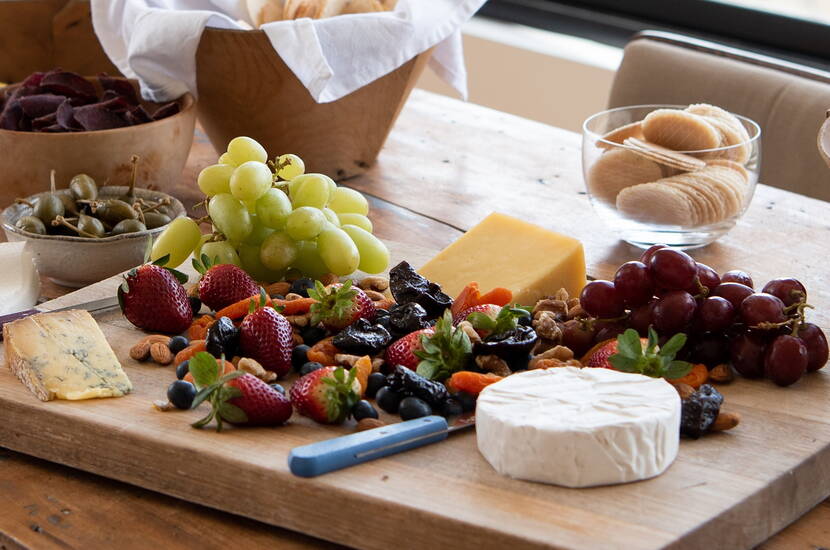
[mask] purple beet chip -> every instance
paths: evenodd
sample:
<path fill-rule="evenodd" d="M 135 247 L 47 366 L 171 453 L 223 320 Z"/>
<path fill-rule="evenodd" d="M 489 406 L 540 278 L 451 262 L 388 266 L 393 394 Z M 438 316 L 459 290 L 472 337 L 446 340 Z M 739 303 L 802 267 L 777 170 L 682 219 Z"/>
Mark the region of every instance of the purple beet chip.
<path fill-rule="evenodd" d="M 180 110 L 178 103 L 174 102 L 170 102 L 160 107 L 154 112 L 152 116 L 153 120 L 158 120 L 177 114 Z"/>
<path fill-rule="evenodd" d="M 129 81 L 112 77 L 105 73 L 99 73 L 98 77 L 101 85 L 105 92 L 105 96 L 109 92 L 111 92 L 122 97 L 132 105 L 137 105 L 139 102 L 135 89 Z M 105 97 L 101 99 L 110 99 Z"/>
<path fill-rule="evenodd" d="M 64 71 L 53 71 L 44 75 L 40 83 L 41 88 L 56 94 L 73 97 L 81 96 L 96 97 L 97 95 L 95 88 L 92 84 L 81 76 L 75 73 Z"/>
<path fill-rule="evenodd" d="M 57 124 L 57 118 L 56 113 L 51 113 L 46 115 L 32 120 L 32 126 L 33 130 L 39 130 L 43 128 Z"/>
<path fill-rule="evenodd" d="M 78 122 L 74 119 L 74 108 L 68 98 L 61 104 L 56 113 L 57 124 L 68 130 L 81 130 L 82 128 Z"/>
<path fill-rule="evenodd" d="M 66 132 L 67 130 L 59 125 L 55 124 L 55 125 L 48 126 L 40 129 L 39 131 L 42 132 L 54 133 L 59 132 Z"/>
<path fill-rule="evenodd" d="M 104 101 L 102 101 L 96 104 L 101 106 L 109 111 L 122 113 L 128 111 L 130 108 L 130 106 L 126 99 L 121 96 L 118 96 L 111 99 Z"/>
<path fill-rule="evenodd" d="M 141 124 L 145 123 L 152 122 L 152 118 L 143 106 L 140 105 L 129 111 L 126 113 L 126 117 L 131 125 Z"/>
<path fill-rule="evenodd" d="M 20 129 L 20 123 L 24 116 L 22 107 L 20 105 L 18 100 L 9 99 L 0 115 L 0 128 L 7 130 L 16 131 Z"/>
<path fill-rule="evenodd" d="M 19 99 L 20 104 L 26 116 L 33 118 L 39 118 L 55 112 L 67 97 L 51 94 L 39 94 L 26 96 Z"/>
<path fill-rule="evenodd" d="M 25 79 L 21 84 L 21 86 L 27 86 L 36 87 L 40 86 L 42 80 L 46 73 L 40 72 L 34 72 Z"/>
<path fill-rule="evenodd" d="M 118 113 L 109 110 L 100 103 L 98 103 L 74 108 L 74 117 L 83 128 L 89 131 L 116 128 L 127 126 L 126 120 Z"/>

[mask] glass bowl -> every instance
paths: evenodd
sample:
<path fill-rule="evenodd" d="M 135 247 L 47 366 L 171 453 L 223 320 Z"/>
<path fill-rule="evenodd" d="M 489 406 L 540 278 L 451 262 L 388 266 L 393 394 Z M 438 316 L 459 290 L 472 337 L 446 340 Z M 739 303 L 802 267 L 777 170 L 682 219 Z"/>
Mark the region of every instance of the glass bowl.
<path fill-rule="evenodd" d="M 706 105 L 693 105 L 690 117 L 685 105 L 639 105 L 606 110 L 590 117 L 583 123 L 582 166 L 587 192 L 595 211 L 624 240 L 643 249 L 659 242 L 683 250 L 707 245 L 731 230 L 750 204 L 757 183 L 761 157 L 760 144 L 761 128 L 753 120 Z M 683 149 L 685 143 L 725 143 L 730 145 L 711 148 Z M 642 121 L 647 115 L 659 109 L 673 110 L 653 114 L 648 121 L 647 133 L 651 140 L 645 138 Z"/>

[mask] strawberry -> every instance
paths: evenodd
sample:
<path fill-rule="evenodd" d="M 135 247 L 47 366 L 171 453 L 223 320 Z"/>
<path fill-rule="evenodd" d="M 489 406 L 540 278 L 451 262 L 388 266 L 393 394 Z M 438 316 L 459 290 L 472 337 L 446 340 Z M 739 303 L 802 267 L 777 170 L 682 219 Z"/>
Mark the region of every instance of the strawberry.
<path fill-rule="evenodd" d="M 434 334 L 434 329 L 431 327 L 412 332 L 404 336 L 391 344 L 386 351 L 386 362 L 392 366 L 401 365 L 412 370 L 416 370 L 420 361 L 414 352 L 422 349 L 421 336 L 426 335 L 430 336 Z"/>
<path fill-rule="evenodd" d="M 167 333 L 181 333 L 188 329 L 192 321 L 193 315 L 186 292 L 180 281 L 186 282 L 186 275 L 161 267 L 166 260 L 163 258 L 152 264 L 145 264 L 128 272 L 118 290 L 118 299 L 124 316 L 136 326 L 147 331 Z"/>
<path fill-rule="evenodd" d="M 224 264 L 212 265 L 207 255 L 203 254 L 200 261 L 193 259 L 193 266 L 202 275 L 198 286 L 200 300 L 212 310 L 217 311 L 227 306 L 259 293 L 259 285 L 242 269 L 232 264 Z"/>
<path fill-rule="evenodd" d="M 452 314 L 450 310 L 445 310 L 444 315 L 435 322 L 434 332 L 431 336 L 421 335 L 421 344 L 423 349 L 414 351 L 413 354 L 420 360 L 417 365 L 416 373 L 428 379 L 442 381 L 458 371 L 467 369 L 469 363 L 472 358 L 472 344 L 470 338 L 461 328 L 452 326 Z M 495 325 L 497 323 L 483 314 L 477 314 Z M 503 308 L 504 315 L 510 315 L 510 308 Z M 515 327 L 515 318 L 510 317 Z M 503 317 L 501 311 L 498 318 Z"/>
<path fill-rule="evenodd" d="M 364 291 L 352 286 L 352 281 L 348 280 L 342 284 L 334 284 L 325 288 L 320 281 L 315 281 L 315 288 L 308 290 L 309 297 L 318 301 L 311 306 L 312 317 L 311 322 L 312 326 L 322 322 L 325 327 L 334 332 L 341 330 L 362 318 L 373 321 L 376 315 L 376 309 L 372 301 Z"/>
<path fill-rule="evenodd" d="M 273 371 L 279 376 L 286 374 L 291 368 L 291 356 L 293 344 L 292 328 L 287 319 L 271 307 L 259 307 L 245 317 L 240 326 L 240 345 L 244 356 L 253 358 L 257 361 L 267 370 Z"/>
<path fill-rule="evenodd" d="M 510 333 L 514 333 L 518 327 L 518 318 L 530 319 L 530 313 L 525 309 L 517 307 L 502 307 L 494 305 L 482 305 L 470 308 L 463 313 L 469 312 L 465 319 L 470 322 L 481 338 L 486 338 L 492 335 L 497 335 Z"/>
<path fill-rule="evenodd" d="M 468 316 L 473 313 L 481 313 L 495 320 L 495 319 L 502 307 L 492 304 L 480 304 L 467 308 L 458 314 L 454 315 L 452 324 L 457 325 L 461 322 L 467 319 Z"/>
<path fill-rule="evenodd" d="M 658 346 L 658 335 L 653 329 L 649 327 L 649 338 L 640 338 L 635 329 L 628 329 L 614 340 L 602 343 L 587 357 L 586 366 L 608 368 L 625 372 L 637 373 L 653 377 L 662 377 L 670 379 L 682 378 L 691 371 L 692 366 L 689 362 L 674 360 L 676 355 L 686 343 L 687 337 L 682 333 L 677 333 L 662 346 Z"/>
<path fill-rule="evenodd" d="M 211 412 L 192 426 L 202 428 L 215 418 L 217 425 L 217 431 L 221 431 L 223 421 L 237 425 L 260 426 L 274 426 L 284 424 L 290 417 L 293 411 L 290 401 L 282 394 L 264 382 L 252 375 L 241 371 L 235 371 L 220 377 L 216 361 L 211 355 L 205 352 L 200 352 L 190 359 L 189 366 L 196 387 L 199 391 L 194 400 L 191 408 L 195 408 L 207 399 L 211 404 Z"/>
<path fill-rule="evenodd" d="M 354 405 L 360 400 L 361 386 L 356 376 L 358 369 L 353 368 L 348 374 L 342 367 L 329 366 L 313 371 L 294 382 L 290 390 L 290 399 L 298 413 L 324 424 L 340 424 L 349 416 Z"/>
<path fill-rule="evenodd" d="M 609 361 L 609 357 L 618 352 L 618 343 L 616 339 L 608 339 L 598 343 L 589 350 L 583 357 L 581 361 L 586 367 L 614 369 Z M 646 338 L 640 340 L 647 342 Z"/>

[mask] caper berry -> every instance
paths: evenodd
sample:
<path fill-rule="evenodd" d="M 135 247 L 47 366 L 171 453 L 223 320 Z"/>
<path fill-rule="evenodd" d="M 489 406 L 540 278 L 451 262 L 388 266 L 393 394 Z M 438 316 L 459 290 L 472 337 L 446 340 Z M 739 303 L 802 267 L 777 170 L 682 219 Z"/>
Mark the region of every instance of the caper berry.
<path fill-rule="evenodd" d="M 77 200 L 95 200 L 98 195 L 98 188 L 93 178 L 85 174 L 78 174 L 71 179 L 69 187 L 73 197 Z"/>
<path fill-rule="evenodd" d="M 147 229 L 147 227 L 137 219 L 125 219 L 117 223 L 110 234 L 115 235 L 143 231 Z"/>
<path fill-rule="evenodd" d="M 27 232 L 43 235 L 47 233 L 46 227 L 40 218 L 33 216 L 23 216 L 16 221 L 15 227 Z"/>
<path fill-rule="evenodd" d="M 88 215 L 80 214 L 77 224 L 81 236 L 88 236 L 83 233 L 92 235 L 99 238 L 105 236 L 106 230 L 102 222 L 98 219 Z"/>
<path fill-rule="evenodd" d="M 60 197 L 54 193 L 41 195 L 37 200 L 33 209 L 33 215 L 41 220 L 45 224 L 49 224 L 53 220 L 59 216 L 63 216 L 65 212 L 63 203 Z"/>
<path fill-rule="evenodd" d="M 77 205 L 74 198 L 70 194 L 62 193 L 55 193 L 60 199 L 64 207 L 64 211 L 65 215 L 77 216 L 79 212 Z"/>
<path fill-rule="evenodd" d="M 138 212 L 127 203 L 118 199 L 106 199 L 96 210 L 96 216 L 105 222 L 111 225 L 115 225 L 124 220 L 138 218 Z"/>
<path fill-rule="evenodd" d="M 160 213 L 156 212 L 148 212 L 144 214 L 145 224 L 147 228 L 152 229 L 160 227 L 170 223 L 171 220 L 170 217 L 165 214 Z"/>

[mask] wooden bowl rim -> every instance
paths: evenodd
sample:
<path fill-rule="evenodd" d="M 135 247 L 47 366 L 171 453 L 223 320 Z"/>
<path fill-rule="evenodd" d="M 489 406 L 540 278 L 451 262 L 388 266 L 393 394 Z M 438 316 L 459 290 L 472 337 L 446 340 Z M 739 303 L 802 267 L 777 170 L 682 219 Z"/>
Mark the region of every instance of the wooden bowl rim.
<path fill-rule="evenodd" d="M 92 244 L 109 243 L 156 235 L 166 229 L 169 223 L 159 227 L 142 231 L 94 239 L 85 237 L 64 235 L 42 235 L 29 232 L 19 229 L 11 223 L 11 210 L 17 207 L 15 203 L 5 208 L 0 215 L 0 221 L 4 230 L 9 233 L 19 235 L 28 240 L 36 240 L 57 241 Z M 158 191 L 141 188 L 135 188 L 136 195 L 142 198 L 153 200 L 167 197 L 172 200 L 170 206 L 177 212 L 173 219 L 186 216 L 186 211 L 181 201 L 171 195 Z M 118 196 L 128 191 L 128 186 L 104 186 L 99 189 L 99 193 L 106 189 L 105 197 Z M 25 198 L 30 202 L 39 196 L 51 193 L 51 191 L 44 191 Z M 68 192 L 68 189 L 60 189 L 55 192 Z"/>
<path fill-rule="evenodd" d="M 183 115 L 188 114 L 195 109 L 196 103 L 196 98 L 189 92 L 173 100 L 180 105 L 180 111 L 173 115 L 162 119 L 136 125 L 100 130 L 87 130 L 71 132 L 40 132 L 0 129 L 0 134 L 27 136 L 50 136 L 53 138 L 64 138 L 81 135 L 85 136 L 90 135 L 110 135 L 113 133 L 130 131 L 138 128 L 149 127 L 179 118 Z M 21 83 L 16 83 L 0 88 L 0 92 L 5 93 L 21 85 Z M 136 79 L 114 76 L 113 79 L 125 80 L 135 85 L 139 82 Z M 84 76 L 83 78 L 91 82 L 98 82 L 99 76 Z"/>

